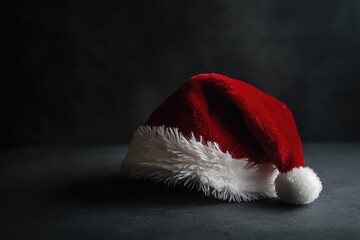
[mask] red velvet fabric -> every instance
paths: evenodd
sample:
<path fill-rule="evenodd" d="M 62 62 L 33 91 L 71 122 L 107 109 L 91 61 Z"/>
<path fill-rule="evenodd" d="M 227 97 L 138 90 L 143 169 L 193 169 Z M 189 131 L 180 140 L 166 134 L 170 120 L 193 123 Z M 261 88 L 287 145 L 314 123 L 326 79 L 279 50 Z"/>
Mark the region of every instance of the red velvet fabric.
<path fill-rule="evenodd" d="M 286 105 L 273 97 L 242 81 L 233 79 L 219 74 L 212 73 L 196 75 L 186 82 L 171 95 L 152 113 L 146 124 L 152 126 L 159 126 L 164 125 L 168 127 L 178 128 L 186 137 L 193 133 L 199 139 L 201 135 L 205 141 L 217 142 L 223 151 L 228 151 L 234 158 L 248 158 L 250 162 L 259 163 L 270 162 L 274 163 L 280 172 L 286 172 L 295 167 L 304 166 L 302 146 L 291 111 Z"/>

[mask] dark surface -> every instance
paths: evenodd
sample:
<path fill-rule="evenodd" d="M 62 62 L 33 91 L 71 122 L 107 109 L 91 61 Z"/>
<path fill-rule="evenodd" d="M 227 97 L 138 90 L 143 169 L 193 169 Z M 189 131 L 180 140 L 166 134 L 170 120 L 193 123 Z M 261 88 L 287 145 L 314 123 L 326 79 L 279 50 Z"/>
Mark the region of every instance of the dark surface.
<path fill-rule="evenodd" d="M 180 187 L 168 189 L 164 186 L 145 182 L 130 181 L 119 176 L 120 165 L 127 148 L 119 146 L 97 147 L 42 147 L 22 148 L 1 152 L 0 157 L 2 164 L 0 172 L 0 239 L 142 239 L 304 239 L 360 239 L 360 193 L 359 189 L 360 145 L 328 144 L 307 144 L 305 148 L 306 163 L 317 171 L 324 185 L 324 189 L 319 199 L 310 205 L 299 207 L 285 205 L 275 199 L 258 201 L 249 203 L 227 203 L 205 197 L 196 191 L 190 191 Z"/>
<path fill-rule="evenodd" d="M 360 68 L 360 3 L 356 0 L 287 1 L 229 0 L 216 1 L 212 0 L 164 0 L 146 1 L 122 0 L 86 1 L 76 0 L 48 1 L 15 1 L 13 6 L 3 10 L 10 16 L 5 16 L 2 48 L 3 68 L 1 72 L 0 100 L 2 129 L 0 136 L 0 148 L 23 145 L 46 144 L 107 144 L 120 143 L 127 144 L 134 129 L 145 122 L 151 112 L 177 87 L 192 75 L 207 72 L 218 72 L 238 79 L 242 79 L 275 96 L 289 105 L 293 111 L 303 141 L 360 141 L 360 128 L 356 127 L 360 120 L 360 112 L 354 109 L 360 105 Z"/>

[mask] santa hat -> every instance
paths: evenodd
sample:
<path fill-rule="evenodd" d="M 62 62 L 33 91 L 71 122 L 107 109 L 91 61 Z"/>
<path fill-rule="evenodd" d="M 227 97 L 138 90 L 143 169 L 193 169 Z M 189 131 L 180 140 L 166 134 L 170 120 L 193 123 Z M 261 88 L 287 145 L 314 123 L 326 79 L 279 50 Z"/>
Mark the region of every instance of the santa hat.
<path fill-rule="evenodd" d="M 304 162 L 302 146 L 291 111 L 286 105 L 273 97 L 246 83 L 218 74 L 213 73 L 194 76 L 186 82 L 162 103 L 151 115 L 145 125 L 140 127 L 135 131 L 122 167 L 124 173 L 131 177 L 139 179 L 151 179 L 169 184 L 181 184 L 191 187 L 196 187 L 207 195 L 223 200 L 248 201 L 266 197 L 278 197 L 284 202 L 294 204 L 309 204 L 317 198 L 322 189 L 321 181 L 312 169 L 304 166 Z"/>

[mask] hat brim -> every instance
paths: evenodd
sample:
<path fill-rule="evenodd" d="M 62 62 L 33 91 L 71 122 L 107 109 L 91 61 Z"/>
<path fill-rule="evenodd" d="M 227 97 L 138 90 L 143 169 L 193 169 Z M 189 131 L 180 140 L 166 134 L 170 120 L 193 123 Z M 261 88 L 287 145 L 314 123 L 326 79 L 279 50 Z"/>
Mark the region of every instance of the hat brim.
<path fill-rule="evenodd" d="M 186 137 L 176 128 L 172 128 L 161 126 L 141 126 L 134 133 L 133 138 L 129 146 L 128 154 L 124 160 L 122 166 L 123 173 L 130 177 L 138 179 L 151 179 L 158 182 L 163 182 L 169 185 L 175 185 L 180 184 L 190 188 L 195 187 L 206 195 L 214 197 L 218 199 L 238 202 L 255 200 L 263 198 L 271 198 L 276 197 L 275 185 L 274 181 L 279 173 L 276 167 L 272 163 L 256 164 L 248 162 L 246 158 L 237 159 L 232 157 L 229 152 L 223 152 L 217 143 L 213 142 L 204 142 L 201 137 L 197 140 L 194 135 Z"/>

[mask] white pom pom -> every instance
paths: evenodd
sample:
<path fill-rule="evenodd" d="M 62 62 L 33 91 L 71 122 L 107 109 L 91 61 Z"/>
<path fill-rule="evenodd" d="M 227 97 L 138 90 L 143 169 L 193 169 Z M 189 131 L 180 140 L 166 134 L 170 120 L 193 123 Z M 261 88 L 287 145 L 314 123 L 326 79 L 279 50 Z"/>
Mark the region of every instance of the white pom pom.
<path fill-rule="evenodd" d="M 319 178 L 316 174 L 311 168 L 307 167 L 298 167 L 300 168 L 295 168 L 288 172 L 279 174 L 275 181 L 275 188 L 278 196 L 283 202 L 291 204 L 308 204 L 312 202 L 317 199 L 319 195 L 322 190 L 322 184 Z"/>

